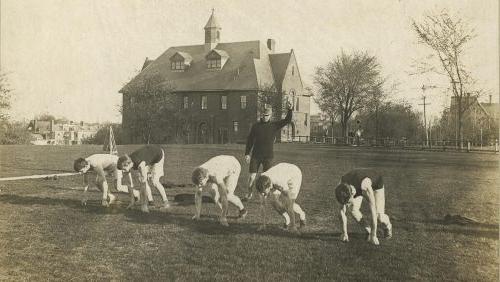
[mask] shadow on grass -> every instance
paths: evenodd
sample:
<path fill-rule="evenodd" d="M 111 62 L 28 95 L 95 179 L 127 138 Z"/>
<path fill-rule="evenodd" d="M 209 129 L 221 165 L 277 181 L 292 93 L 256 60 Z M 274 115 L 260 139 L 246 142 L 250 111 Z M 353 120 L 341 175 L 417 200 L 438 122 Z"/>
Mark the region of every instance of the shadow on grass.
<path fill-rule="evenodd" d="M 257 231 L 259 224 L 253 223 L 245 223 L 245 220 L 238 220 L 236 216 L 228 216 L 230 227 L 225 227 L 219 224 L 218 219 L 218 215 L 203 215 L 200 220 L 195 221 L 191 219 L 192 213 L 175 211 L 175 206 L 166 211 L 161 211 L 155 207 L 150 209 L 150 213 L 142 213 L 137 206 L 132 209 L 126 209 L 126 205 L 118 203 L 106 208 L 101 206 L 99 201 L 88 201 L 86 206 L 82 206 L 80 200 L 70 199 L 62 199 L 42 197 L 13 195 L 9 195 L 0 195 L 0 203 L 29 206 L 37 205 L 54 206 L 64 206 L 84 212 L 82 213 L 105 214 L 124 214 L 128 221 L 140 224 L 154 224 L 158 225 L 171 224 L 186 228 L 194 232 L 207 235 L 219 235 L 223 236 L 227 235 L 254 234 L 268 236 L 308 240 L 339 241 L 340 232 L 308 232 L 307 226 L 297 234 L 295 234 L 281 228 L 277 225 L 268 225 L 266 229 L 262 231 Z M 361 241 L 366 239 L 366 235 L 362 233 L 349 233 L 351 240 Z"/>
<path fill-rule="evenodd" d="M 472 222 L 467 224 L 452 224 L 442 219 L 431 219 L 427 220 L 421 220 L 401 221 L 394 225 L 395 230 L 405 230 L 409 232 L 417 232 L 419 231 L 437 233 L 449 233 L 453 234 L 487 238 L 492 239 L 498 239 L 499 226 L 494 224 L 476 222 Z"/>
<path fill-rule="evenodd" d="M 133 222 L 137 224 L 156 224 L 160 225 L 169 224 L 176 225 L 199 234 L 220 236 L 248 234 L 249 235 L 255 234 L 268 236 L 309 240 L 339 241 L 340 233 L 330 232 L 308 232 L 307 227 L 301 230 L 299 234 L 295 234 L 281 228 L 276 225 L 268 225 L 266 229 L 262 231 L 257 231 L 259 224 L 253 223 L 245 223 L 245 220 L 240 220 L 235 216 L 228 216 L 229 227 L 222 226 L 218 220 L 218 214 L 202 215 L 200 220 L 192 220 L 192 213 L 181 212 L 175 211 L 175 208 L 170 208 L 170 210 L 164 211 L 160 211 L 157 209 L 152 210 L 148 213 L 142 213 L 139 209 L 130 210 L 126 210 L 124 214 L 129 222 Z M 365 234 L 350 234 L 351 238 L 362 240 L 366 239 Z"/>
<path fill-rule="evenodd" d="M 86 205 L 82 205 L 81 200 L 71 199 L 51 198 L 47 197 L 25 196 L 16 195 L 10 194 L 0 195 L 0 203 L 5 203 L 17 205 L 30 206 L 38 205 L 51 206 L 64 206 L 73 209 L 81 210 L 82 212 L 98 214 L 118 214 L 127 211 L 124 205 L 113 204 L 109 207 L 105 207 L 101 206 L 101 202 L 96 200 L 88 200 Z"/>
<path fill-rule="evenodd" d="M 24 205 L 28 206 L 35 205 L 43 205 L 54 206 L 61 205 L 73 208 L 81 208 L 82 206 L 80 200 L 66 199 L 59 199 L 43 197 L 26 196 L 22 196 L 10 194 L 0 195 L 0 202 L 2 202 L 17 205 Z"/>

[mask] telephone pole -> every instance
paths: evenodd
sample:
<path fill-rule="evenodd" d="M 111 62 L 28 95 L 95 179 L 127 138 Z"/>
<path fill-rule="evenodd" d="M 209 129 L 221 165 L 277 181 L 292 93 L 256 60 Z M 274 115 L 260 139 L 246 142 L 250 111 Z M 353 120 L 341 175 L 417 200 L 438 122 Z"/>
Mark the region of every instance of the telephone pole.
<path fill-rule="evenodd" d="M 432 85 L 427 85 L 429 86 L 423 85 L 422 84 L 423 99 L 423 104 L 419 104 L 419 105 L 423 105 L 424 113 L 424 126 L 426 142 L 426 146 L 429 146 L 429 134 L 427 129 L 426 112 L 426 105 L 431 105 L 428 103 L 426 103 L 426 99 L 425 92 L 427 89 L 436 88 L 436 86 Z"/>

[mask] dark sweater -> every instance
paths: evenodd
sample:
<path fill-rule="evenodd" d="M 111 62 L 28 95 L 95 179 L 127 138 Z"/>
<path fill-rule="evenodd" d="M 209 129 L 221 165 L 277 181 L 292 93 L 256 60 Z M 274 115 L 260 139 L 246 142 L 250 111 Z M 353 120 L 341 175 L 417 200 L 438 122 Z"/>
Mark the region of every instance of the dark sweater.
<path fill-rule="evenodd" d="M 268 159 L 273 158 L 273 145 L 275 140 L 275 136 L 278 131 L 287 124 L 291 122 L 292 116 L 292 110 L 290 109 L 287 113 L 285 119 L 279 121 L 273 122 L 265 122 L 261 121 L 254 124 L 253 125 L 248 136 L 246 146 L 245 155 L 249 155 L 252 150 L 252 157 L 260 159 Z"/>
<path fill-rule="evenodd" d="M 384 187 L 383 178 L 378 172 L 372 169 L 366 169 L 361 168 L 352 170 L 346 174 L 341 178 L 341 182 L 345 184 L 349 184 L 355 187 L 356 193 L 354 197 L 361 196 L 362 194 L 361 186 L 361 182 L 366 178 L 370 178 L 372 182 L 372 190 L 376 190 L 380 189 Z"/>
<path fill-rule="evenodd" d="M 163 156 L 162 148 L 156 145 L 147 145 L 139 149 L 130 154 L 130 157 L 134 165 L 133 166 L 134 169 L 138 169 L 139 164 L 144 161 L 146 166 L 147 165 L 152 165 L 159 162 Z"/>

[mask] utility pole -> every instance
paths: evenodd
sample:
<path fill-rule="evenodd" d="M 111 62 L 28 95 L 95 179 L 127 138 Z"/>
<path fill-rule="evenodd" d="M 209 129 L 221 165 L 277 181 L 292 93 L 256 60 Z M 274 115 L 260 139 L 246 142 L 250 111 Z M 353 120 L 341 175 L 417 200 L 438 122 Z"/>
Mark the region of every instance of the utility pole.
<path fill-rule="evenodd" d="M 423 99 L 423 104 L 419 104 L 419 105 L 423 105 L 424 109 L 424 125 L 426 141 L 426 146 L 429 146 L 429 134 L 427 129 L 426 112 L 426 105 L 431 105 L 428 103 L 426 103 L 426 99 L 425 92 L 427 89 L 436 88 L 436 86 L 432 85 L 427 85 L 429 86 L 423 85 L 422 84 Z"/>

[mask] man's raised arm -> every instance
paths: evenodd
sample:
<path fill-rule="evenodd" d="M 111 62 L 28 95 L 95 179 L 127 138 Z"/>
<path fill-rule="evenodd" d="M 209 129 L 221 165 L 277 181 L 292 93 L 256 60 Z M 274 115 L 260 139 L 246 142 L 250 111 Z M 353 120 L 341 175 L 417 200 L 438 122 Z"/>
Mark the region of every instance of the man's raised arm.
<path fill-rule="evenodd" d="M 276 129 L 280 129 L 291 122 L 292 118 L 292 116 L 293 108 L 289 105 L 288 104 L 288 109 L 286 117 L 282 120 L 278 121 L 274 123 Z"/>

